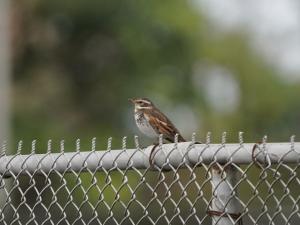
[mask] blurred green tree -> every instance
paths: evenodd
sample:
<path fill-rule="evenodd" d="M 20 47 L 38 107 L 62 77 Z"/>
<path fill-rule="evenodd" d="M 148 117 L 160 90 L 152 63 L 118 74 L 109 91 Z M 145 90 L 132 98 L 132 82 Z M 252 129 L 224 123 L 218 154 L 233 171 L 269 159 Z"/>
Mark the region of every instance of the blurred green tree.
<path fill-rule="evenodd" d="M 62 1 L 19 1 L 14 5 L 15 15 L 14 26 L 16 30 L 14 38 L 14 82 L 13 129 L 15 137 L 29 139 L 36 137 L 43 140 L 49 137 L 58 138 L 90 137 L 95 135 L 101 137 L 131 135 L 128 124 L 134 125 L 133 120 L 128 123 L 131 107 L 126 100 L 130 96 L 147 96 L 161 103 L 161 107 L 167 109 L 166 104 L 173 106 L 179 104 L 189 105 L 200 122 L 196 124 L 203 138 L 204 132 L 212 131 L 217 139 L 222 131 L 226 130 L 233 134 L 231 140 L 235 139 L 236 133 L 241 130 L 246 131 L 246 140 L 255 141 L 266 133 L 278 140 L 285 140 L 291 134 L 299 131 L 299 125 L 294 121 L 299 121 L 300 107 L 295 104 L 299 91 L 299 84 L 287 85 L 277 76 L 277 72 L 252 50 L 247 41 L 247 37 L 243 32 L 221 33 L 214 29 L 191 2 L 173 0 L 148 2 L 144 1 Z M 229 113 L 215 112 L 201 87 L 195 86 L 195 77 L 201 81 L 205 74 L 195 75 L 195 66 L 201 62 L 221 66 L 231 72 L 239 87 L 238 107 Z"/>

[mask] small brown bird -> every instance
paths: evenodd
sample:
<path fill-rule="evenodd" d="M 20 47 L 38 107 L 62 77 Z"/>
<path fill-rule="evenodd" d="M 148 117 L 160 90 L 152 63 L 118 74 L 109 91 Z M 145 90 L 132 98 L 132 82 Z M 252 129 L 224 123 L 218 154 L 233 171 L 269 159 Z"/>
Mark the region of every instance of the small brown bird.
<path fill-rule="evenodd" d="M 135 105 L 134 112 L 134 116 L 137 126 L 141 132 L 150 137 L 154 138 L 158 138 L 161 133 L 164 139 L 170 142 L 175 142 L 175 135 L 178 134 L 178 142 L 184 142 L 186 141 L 179 132 L 178 130 L 168 118 L 158 109 L 155 106 L 149 99 L 145 98 L 136 98 L 132 99 L 128 99 Z M 153 160 L 152 155 L 154 151 L 158 144 L 155 144 L 150 153 L 149 162 L 151 166 L 153 164 Z"/>
<path fill-rule="evenodd" d="M 179 132 L 178 130 L 168 118 L 157 108 L 155 106 L 149 99 L 145 98 L 136 98 L 132 99 L 128 99 L 135 105 L 134 114 L 135 120 L 138 127 L 140 131 L 149 137 L 156 138 L 162 133 L 164 139 L 168 141 L 174 143 L 175 135 L 178 134 L 178 142 L 184 142 L 186 141 Z"/>

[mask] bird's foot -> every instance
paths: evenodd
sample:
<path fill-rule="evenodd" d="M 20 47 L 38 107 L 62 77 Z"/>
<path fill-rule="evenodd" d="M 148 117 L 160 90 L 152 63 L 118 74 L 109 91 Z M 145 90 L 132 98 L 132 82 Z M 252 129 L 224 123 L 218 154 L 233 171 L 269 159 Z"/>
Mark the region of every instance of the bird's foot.
<path fill-rule="evenodd" d="M 149 156 L 149 161 L 150 167 L 152 167 L 154 162 L 154 158 L 155 154 L 152 158 L 153 152 L 154 154 L 156 147 L 160 144 L 158 143 L 154 143 Z"/>

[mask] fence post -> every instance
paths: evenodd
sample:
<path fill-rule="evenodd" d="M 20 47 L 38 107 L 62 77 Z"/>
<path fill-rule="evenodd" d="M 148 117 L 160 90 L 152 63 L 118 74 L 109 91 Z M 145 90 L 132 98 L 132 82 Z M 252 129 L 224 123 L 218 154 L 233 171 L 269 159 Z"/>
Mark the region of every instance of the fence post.
<path fill-rule="evenodd" d="M 237 224 L 242 225 L 242 219 L 240 218 L 240 214 L 242 211 L 242 206 L 238 198 L 238 190 L 234 188 L 238 181 L 237 173 L 237 169 L 232 165 L 228 165 L 223 169 L 215 164 L 212 168 L 212 196 L 211 209 L 207 212 L 212 218 L 212 225 L 228 225 Z"/>

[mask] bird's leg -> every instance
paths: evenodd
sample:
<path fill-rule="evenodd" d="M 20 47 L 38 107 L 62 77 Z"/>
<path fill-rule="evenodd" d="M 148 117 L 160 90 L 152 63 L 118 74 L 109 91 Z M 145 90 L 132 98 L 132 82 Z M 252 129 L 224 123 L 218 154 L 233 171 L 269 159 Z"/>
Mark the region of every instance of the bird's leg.
<path fill-rule="evenodd" d="M 154 154 L 156 147 L 160 144 L 158 143 L 154 143 L 154 145 L 152 149 L 151 150 L 149 157 L 149 160 L 150 168 L 153 164 L 154 155 L 152 159 L 153 152 Z"/>
<path fill-rule="evenodd" d="M 149 161 L 150 167 L 152 166 L 154 162 L 153 162 L 155 154 L 154 156 L 152 155 L 155 153 L 155 149 L 156 149 L 158 145 L 159 147 L 159 143 L 154 143 L 149 156 Z M 202 143 L 197 141 L 193 144 L 202 144 Z M 171 142 L 171 143 L 174 141 L 166 139 L 167 140 Z"/>

